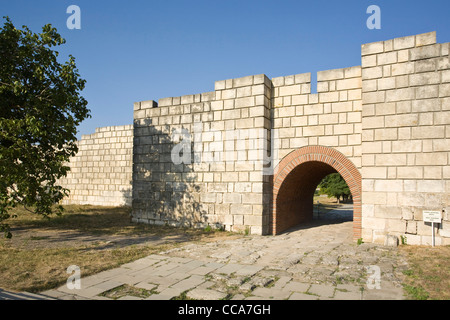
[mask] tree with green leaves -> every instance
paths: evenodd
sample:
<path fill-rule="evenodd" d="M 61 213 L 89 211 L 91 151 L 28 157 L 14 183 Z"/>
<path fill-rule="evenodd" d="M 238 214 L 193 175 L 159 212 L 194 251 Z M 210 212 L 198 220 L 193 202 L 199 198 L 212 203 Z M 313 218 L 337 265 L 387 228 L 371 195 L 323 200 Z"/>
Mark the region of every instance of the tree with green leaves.
<path fill-rule="evenodd" d="M 73 56 L 69 55 L 69 61 L 62 63 L 58 62 L 58 52 L 52 48 L 61 45 L 66 42 L 50 24 L 45 25 L 40 34 L 35 34 L 25 26 L 20 30 L 16 28 L 8 17 L 4 17 L 6 21 L 0 31 L 0 230 L 7 238 L 12 237 L 6 220 L 11 217 L 11 208 L 21 205 L 37 214 L 47 217 L 53 213 L 62 214 L 62 206 L 56 206 L 69 192 L 57 184 L 58 179 L 66 175 L 70 168 L 64 165 L 78 150 L 76 142 L 77 127 L 82 121 L 90 116 L 86 100 L 79 94 L 85 87 L 85 80 L 81 79 Z"/>
<path fill-rule="evenodd" d="M 345 181 L 339 173 L 334 173 L 327 176 L 320 182 L 319 186 L 321 194 L 326 194 L 330 197 L 336 197 L 339 204 L 341 197 L 345 200 L 351 195 L 350 189 Z"/>

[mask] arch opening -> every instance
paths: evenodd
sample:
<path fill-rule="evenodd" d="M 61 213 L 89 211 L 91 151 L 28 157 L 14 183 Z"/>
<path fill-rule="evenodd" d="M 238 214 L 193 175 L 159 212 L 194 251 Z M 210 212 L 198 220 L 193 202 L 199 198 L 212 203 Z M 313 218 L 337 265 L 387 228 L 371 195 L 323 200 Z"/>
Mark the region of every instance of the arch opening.
<path fill-rule="evenodd" d="M 326 221 L 335 223 L 349 221 L 353 221 L 353 204 L 352 195 L 345 181 L 339 173 L 333 173 L 328 175 L 323 179 L 321 181 L 317 187 L 314 197 L 314 219 L 320 220 L 325 223 Z"/>
<path fill-rule="evenodd" d="M 293 151 L 282 160 L 276 169 L 273 182 L 274 191 L 273 196 L 272 223 L 272 234 L 279 234 L 288 229 L 301 223 L 309 221 L 313 219 L 314 206 L 314 193 L 319 182 L 328 175 L 334 173 L 339 173 L 343 177 L 351 192 L 353 200 L 353 237 L 356 239 L 361 237 L 361 176 L 357 168 L 343 155 L 334 149 L 320 146 L 310 146 Z"/>

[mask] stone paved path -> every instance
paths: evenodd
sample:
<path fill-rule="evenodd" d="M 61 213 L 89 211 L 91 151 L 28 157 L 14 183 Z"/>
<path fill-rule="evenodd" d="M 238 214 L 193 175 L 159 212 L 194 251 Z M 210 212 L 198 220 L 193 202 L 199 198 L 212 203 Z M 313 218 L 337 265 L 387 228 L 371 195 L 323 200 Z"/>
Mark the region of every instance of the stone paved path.
<path fill-rule="evenodd" d="M 347 299 L 354 300 L 403 299 L 403 292 L 401 284 L 401 271 L 406 267 L 406 263 L 395 248 L 363 243 L 359 246 L 352 238 L 352 222 L 348 220 L 348 207 L 340 211 L 335 211 L 326 215 L 332 220 L 317 220 L 277 236 L 250 236 L 239 239 L 199 244 L 193 243 L 165 252 L 147 257 L 89 277 L 81 278 L 81 290 L 69 289 L 65 286 L 42 293 L 42 297 L 61 299 L 110 299 L 107 294 L 122 288 L 144 288 L 146 295 L 126 294 L 118 299 L 134 299 L 165 300 L 180 296 L 194 299 L 275 300 Z"/>

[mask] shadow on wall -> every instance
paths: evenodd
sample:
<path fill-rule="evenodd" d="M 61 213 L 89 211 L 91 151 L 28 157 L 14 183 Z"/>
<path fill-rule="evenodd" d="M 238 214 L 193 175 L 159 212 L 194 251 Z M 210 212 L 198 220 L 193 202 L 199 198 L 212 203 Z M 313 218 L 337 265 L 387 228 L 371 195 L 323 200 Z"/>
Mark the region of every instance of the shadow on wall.
<path fill-rule="evenodd" d="M 193 151 L 190 155 L 190 163 L 174 164 L 171 157 L 172 151 L 177 144 L 173 141 L 174 133 L 167 124 L 160 130 L 152 125 L 152 119 L 135 120 L 134 129 L 133 165 L 132 198 L 132 221 L 152 224 L 191 227 L 205 227 L 208 223 L 208 206 L 200 203 L 200 196 L 203 186 L 197 182 L 197 175 L 194 171 Z M 223 226 L 217 225 L 218 229 Z"/>
<path fill-rule="evenodd" d="M 124 206 L 131 207 L 132 205 L 132 188 L 127 188 L 123 190 L 121 190 L 123 203 Z M 130 181 L 130 185 L 132 185 L 132 181 Z"/>

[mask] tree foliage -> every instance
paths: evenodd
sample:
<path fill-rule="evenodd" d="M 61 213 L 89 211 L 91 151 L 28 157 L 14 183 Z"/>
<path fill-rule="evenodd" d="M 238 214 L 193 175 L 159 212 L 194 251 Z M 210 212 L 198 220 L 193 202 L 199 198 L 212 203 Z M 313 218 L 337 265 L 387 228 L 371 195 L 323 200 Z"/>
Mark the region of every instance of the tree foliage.
<path fill-rule="evenodd" d="M 345 181 L 339 173 L 334 173 L 327 176 L 320 182 L 319 186 L 321 194 L 326 194 L 330 197 L 336 197 L 338 202 L 340 202 L 341 196 L 345 201 L 351 194 L 350 189 Z"/>
<path fill-rule="evenodd" d="M 77 126 L 85 119 L 90 117 L 87 101 L 79 94 L 85 87 L 85 80 L 81 79 L 73 56 L 69 55 L 69 62 L 58 63 L 58 52 L 52 49 L 66 42 L 50 24 L 45 25 L 40 34 L 35 34 L 24 25 L 21 30 L 15 28 L 9 17 L 4 17 L 6 21 L 0 31 L 0 210 L 0 229 L 7 237 L 11 237 L 9 227 L 5 222 L 10 216 L 10 208 L 23 204 L 27 208 L 31 208 L 35 213 L 47 216 L 53 212 L 52 208 L 69 192 L 57 184 L 57 180 L 66 175 L 69 169 L 64 163 L 78 151 L 76 143 Z M 62 213 L 62 206 L 57 206 L 56 213 Z"/>

